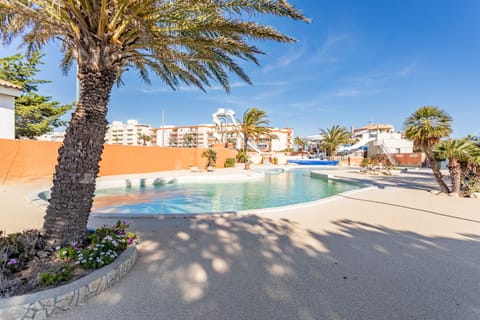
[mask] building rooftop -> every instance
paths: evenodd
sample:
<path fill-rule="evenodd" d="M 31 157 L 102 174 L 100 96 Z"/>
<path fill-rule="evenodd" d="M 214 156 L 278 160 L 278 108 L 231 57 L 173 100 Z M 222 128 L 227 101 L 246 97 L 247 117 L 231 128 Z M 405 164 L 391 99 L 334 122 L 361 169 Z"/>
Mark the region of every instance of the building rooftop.
<path fill-rule="evenodd" d="M 23 90 L 24 89 L 20 86 L 16 85 L 4 80 L 0 79 L 0 86 L 7 87 L 7 88 L 11 88 L 19 90 Z"/>
<path fill-rule="evenodd" d="M 393 125 L 389 124 L 369 124 L 369 125 L 362 127 L 354 129 L 353 131 L 356 132 L 367 130 L 392 130 L 393 132 L 394 128 Z"/>

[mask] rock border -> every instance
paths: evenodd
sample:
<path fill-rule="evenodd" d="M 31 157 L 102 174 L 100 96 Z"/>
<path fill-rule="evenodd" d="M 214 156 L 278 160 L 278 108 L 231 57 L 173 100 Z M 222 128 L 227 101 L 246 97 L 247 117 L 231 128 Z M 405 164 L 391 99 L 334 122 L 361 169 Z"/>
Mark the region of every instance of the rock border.
<path fill-rule="evenodd" d="M 133 266 L 137 258 L 137 250 L 135 246 L 131 246 L 126 248 L 113 263 L 95 271 L 75 281 L 62 286 L 42 291 L 24 295 L 7 298 L 0 298 L 0 319 L 11 320 L 38 320 L 45 319 L 68 310 L 75 306 L 83 304 L 88 300 L 109 288 L 119 281 Z"/>

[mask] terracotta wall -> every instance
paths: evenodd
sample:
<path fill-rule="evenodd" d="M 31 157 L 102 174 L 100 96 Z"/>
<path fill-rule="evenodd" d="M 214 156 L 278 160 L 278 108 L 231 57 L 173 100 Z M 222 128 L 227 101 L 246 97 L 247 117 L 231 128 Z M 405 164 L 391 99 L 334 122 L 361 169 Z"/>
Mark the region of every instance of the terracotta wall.
<path fill-rule="evenodd" d="M 393 154 L 394 157 L 397 161 L 399 166 L 404 166 L 421 167 L 423 162 L 425 159 L 425 154 L 423 153 L 399 153 L 397 154 Z"/>
<path fill-rule="evenodd" d="M 200 157 L 205 148 L 167 148 L 135 146 L 105 145 L 104 151 L 100 165 L 100 176 L 136 173 L 141 173 L 172 170 L 187 169 L 191 166 L 204 167 L 206 162 L 206 158 Z M 0 184 L 25 178 L 47 176 L 52 176 L 57 160 L 57 151 L 61 143 L 55 142 L 20 140 L 10 140 L 0 139 Z M 213 148 L 217 153 L 217 168 L 223 168 L 226 158 L 235 156 L 237 151 L 221 148 Z"/>

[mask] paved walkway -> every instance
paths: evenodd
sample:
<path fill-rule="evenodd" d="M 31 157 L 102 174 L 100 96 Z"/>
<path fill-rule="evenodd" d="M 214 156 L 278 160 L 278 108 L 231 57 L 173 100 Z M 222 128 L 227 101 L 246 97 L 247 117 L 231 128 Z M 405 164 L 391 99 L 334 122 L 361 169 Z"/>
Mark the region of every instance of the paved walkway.
<path fill-rule="evenodd" d="M 128 219 L 141 238 L 139 259 L 130 273 L 116 286 L 84 305 L 54 319 L 317 319 L 341 320 L 346 319 L 437 319 L 480 320 L 480 200 L 435 196 L 429 192 L 434 186 L 429 172 L 418 171 L 395 177 L 375 177 L 373 182 L 380 188 L 354 194 L 313 206 L 248 215 L 186 219 L 160 219 L 152 218 Z M 347 178 L 373 179 L 355 172 L 337 171 L 337 175 Z M 97 218 L 91 221 L 92 227 L 112 222 Z"/>

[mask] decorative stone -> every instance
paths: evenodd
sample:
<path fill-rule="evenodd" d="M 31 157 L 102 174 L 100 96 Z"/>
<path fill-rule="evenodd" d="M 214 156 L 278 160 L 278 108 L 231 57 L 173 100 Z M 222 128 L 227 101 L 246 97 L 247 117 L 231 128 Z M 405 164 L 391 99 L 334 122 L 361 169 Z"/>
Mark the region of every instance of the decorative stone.
<path fill-rule="evenodd" d="M 48 306 L 47 308 L 46 306 L 47 317 L 53 314 L 53 311 L 57 308 L 54 306 Z"/>
<path fill-rule="evenodd" d="M 110 271 L 107 275 L 107 283 L 109 287 L 115 279 L 117 275 L 117 271 L 115 270 Z"/>
<path fill-rule="evenodd" d="M 29 309 L 37 311 L 39 310 L 43 310 L 44 308 L 40 302 L 38 301 L 34 303 L 29 306 Z"/>
<path fill-rule="evenodd" d="M 36 320 L 43 320 L 47 319 L 47 314 L 46 310 L 40 310 L 42 311 L 37 311 L 33 319 Z"/>
<path fill-rule="evenodd" d="M 21 306 L 17 306 L 11 307 L 7 309 L 1 309 L 0 312 L 0 319 L 10 320 L 21 319 L 22 319 L 27 311 L 27 309 L 25 305 L 19 305 Z"/>
<path fill-rule="evenodd" d="M 455 192 L 450 193 L 448 194 L 450 197 L 457 198 L 459 197 L 459 194 Z"/>
<path fill-rule="evenodd" d="M 56 301 L 55 306 L 58 307 L 65 309 L 67 309 L 70 307 L 73 295 L 73 291 L 69 293 L 65 294 L 56 298 Z"/>
<path fill-rule="evenodd" d="M 100 282 L 95 293 L 95 295 L 97 295 L 104 291 L 107 287 L 107 277 L 105 276 L 103 277 L 102 277 Z"/>
<path fill-rule="evenodd" d="M 32 309 L 30 309 L 25 313 L 24 317 L 33 318 L 35 314 L 36 311 Z"/>
<path fill-rule="evenodd" d="M 53 298 L 49 298 L 51 299 L 47 299 L 40 301 L 41 305 L 46 306 L 53 306 L 55 301 L 55 299 Z"/>
<path fill-rule="evenodd" d="M 81 287 L 78 291 L 78 300 L 77 304 L 80 305 L 85 303 L 86 299 L 86 297 L 88 293 L 89 292 L 87 287 Z"/>
<path fill-rule="evenodd" d="M 45 251 L 41 250 L 42 251 L 38 251 L 36 255 L 41 258 L 47 258 L 49 255 L 49 253 Z"/>
<path fill-rule="evenodd" d="M 431 190 L 430 193 L 434 195 L 439 195 L 441 192 L 442 191 L 436 190 Z"/>
<path fill-rule="evenodd" d="M 101 278 L 99 278 L 92 282 L 88 285 L 88 288 L 90 292 L 96 292 L 99 284 L 101 280 Z"/>

